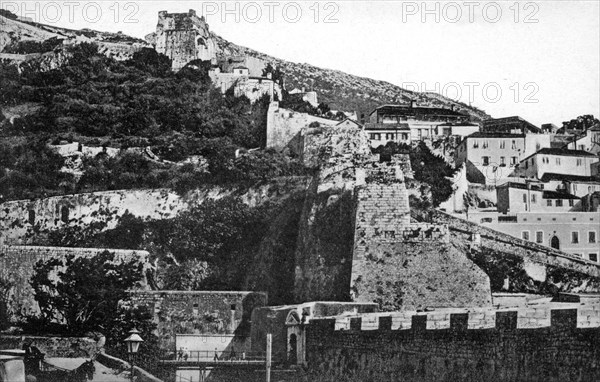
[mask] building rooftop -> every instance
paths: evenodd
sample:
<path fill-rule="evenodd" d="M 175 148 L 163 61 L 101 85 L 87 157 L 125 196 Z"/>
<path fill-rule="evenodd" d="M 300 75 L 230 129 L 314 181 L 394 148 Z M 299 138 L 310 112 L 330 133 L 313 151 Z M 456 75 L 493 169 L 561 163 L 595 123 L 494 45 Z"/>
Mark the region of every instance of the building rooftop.
<path fill-rule="evenodd" d="M 543 199 L 581 199 L 581 198 L 571 194 L 563 192 L 547 190 L 544 190 L 542 195 Z"/>
<path fill-rule="evenodd" d="M 560 156 L 583 157 L 598 157 L 591 153 L 581 150 L 572 150 L 561 148 L 543 148 L 526 158 L 521 161 L 525 161 L 532 157 L 536 155 L 550 155 Z"/>
<path fill-rule="evenodd" d="M 476 132 L 466 137 L 467 138 L 514 138 L 512 139 L 521 138 L 525 138 L 525 134 L 515 134 L 499 132 Z"/>
<path fill-rule="evenodd" d="M 376 112 L 383 114 L 395 114 L 418 115 L 433 115 L 446 116 L 463 117 L 467 118 L 468 115 L 449 109 L 435 107 L 411 106 L 410 104 L 404 105 L 399 105 L 387 104 L 379 107 L 372 111 L 369 115 L 371 115 Z"/>
<path fill-rule="evenodd" d="M 409 127 L 408 123 L 391 124 L 373 123 L 365 123 L 364 128 L 365 126 L 365 130 L 385 130 L 410 131 L 410 127 Z"/>
<path fill-rule="evenodd" d="M 439 125 L 437 126 L 479 126 L 479 125 L 475 123 L 465 122 L 459 122 L 455 123 L 451 122 L 447 122 Z"/>
<path fill-rule="evenodd" d="M 485 128 L 488 128 L 496 126 L 500 126 L 520 124 L 523 127 L 532 132 L 539 133 L 543 130 L 522 118 L 518 116 L 512 116 L 510 117 L 506 117 L 493 119 L 489 119 L 482 122 Z"/>
<path fill-rule="evenodd" d="M 593 177 L 589 176 L 572 175 L 566 174 L 548 173 L 544 173 L 540 180 L 543 182 L 554 181 L 564 181 L 579 182 L 600 183 L 600 181 L 594 179 Z"/>

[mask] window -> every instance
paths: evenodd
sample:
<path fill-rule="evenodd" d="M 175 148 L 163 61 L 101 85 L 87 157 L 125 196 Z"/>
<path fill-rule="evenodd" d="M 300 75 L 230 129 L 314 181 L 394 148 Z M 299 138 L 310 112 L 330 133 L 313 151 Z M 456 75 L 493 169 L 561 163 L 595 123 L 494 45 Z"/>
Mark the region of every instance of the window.
<path fill-rule="evenodd" d="M 577 231 L 572 231 L 571 234 L 571 243 L 574 244 L 578 244 L 579 242 L 579 232 Z"/>
<path fill-rule="evenodd" d="M 515 156 L 511 157 L 511 165 L 513 165 L 513 166 L 517 164 L 517 157 L 513 157 Z"/>
<path fill-rule="evenodd" d="M 511 148 L 512 150 L 516 150 L 516 141 L 514 140 L 512 140 Z"/>
<path fill-rule="evenodd" d="M 536 231 L 536 243 L 541 244 L 543 243 L 543 231 Z"/>
<path fill-rule="evenodd" d="M 582 166 L 582 159 L 580 158 L 578 158 L 576 162 L 577 167 L 578 166 Z"/>
<path fill-rule="evenodd" d="M 529 231 L 522 231 L 522 239 L 525 240 L 529 240 Z"/>
<path fill-rule="evenodd" d="M 500 145 L 499 148 L 501 149 L 505 149 L 505 143 L 507 142 L 503 141 L 500 141 Z"/>
<path fill-rule="evenodd" d="M 579 144 L 578 149 L 584 151 L 585 147 L 584 145 L 580 145 Z"/>
<path fill-rule="evenodd" d="M 500 166 L 505 166 L 506 164 L 506 160 L 504 159 L 507 159 L 503 156 L 501 157 L 500 158 Z"/>
<path fill-rule="evenodd" d="M 536 197 L 536 196 L 537 195 L 533 194 L 531 196 L 531 201 L 532 203 L 536 203 L 537 202 Z"/>
<path fill-rule="evenodd" d="M 551 199 L 548 199 L 547 202 L 547 206 L 550 206 L 550 208 L 553 204 Z"/>
<path fill-rule="evenodd" d="M 594 262 L 598 262 L 598 254 L 596 253 L 590 253 L 589 256 L 589 260 Z"/>
<path fill-rule="evenodd" d="M 561 163 L 560 158 L 556 158 L 555 163 L 556 161 L 556 165 L 560 165 Z"/>
<path fill-rule="evenodd" d="M 373 140 L 381 140 L 381 134 L 379 133 L 371 133 L 370 135 L 370 139 Z"/>
<path fill-rule="evenodd" d="M 394 140 L 394 134 L 392 133 L 386 133 L 386 140 Z"/>
<path fill-rule="evenodd" d="M 64 205 L 61 209 L 61 218 L 62 222 L 67 223 L 69 222 L 69 208 L 65 206 Z"/>
<path fill-rule="evenodd" d="M 402 140 L 408 140 L 408 134 L 406 133 L 402 133 Z M 461 147 L 461 152 L 463 149 L 463 147 Z"/>
<path fill-rule="evenodd" d="M 487 140 L 483 142 L 483 146 L 482 146 L 484 149 L 489 147 L 489 143 Z"/>
<path fill-rule="evenodd" d="M 523 203 L 527 203 L 527 195 L 525 194 L 521 195 L 523 196 Z"/>
<path fill-rule="evenodd" d="M 589 231 L 588 234 L 588 243 L 596 243 L 596 232 L 594 231 Z"/>
<path fill-rule="evenodd" d="M 485 156 L 483 157 L 482 158 L 483 166 L 489 166 L 490 162 L 490 158 L 489 156 Z"/>
<path fill-rule="evenodd" d="M 563 205 L 563 200 L 559 199 L 557 201 L 556 199 L 555 206 L 558 207 L 562 207 Z"/>
<path fill-rule="evenodd" d="M 479 142 L 475 140 L 473 143 L 473 148 L 479 148 Z"/>
<path fill-rule="evenodd" d="M 574 206 L 574 201 L 573 199 L 569 199 L 569 206 L 572 207 Z"/>

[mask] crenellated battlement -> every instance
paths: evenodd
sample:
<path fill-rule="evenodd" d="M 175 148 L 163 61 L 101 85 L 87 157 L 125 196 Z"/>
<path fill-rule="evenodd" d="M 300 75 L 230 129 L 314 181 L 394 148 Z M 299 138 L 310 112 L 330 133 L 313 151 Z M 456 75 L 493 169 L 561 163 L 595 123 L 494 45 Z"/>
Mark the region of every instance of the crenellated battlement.
<path fill-rule="evenodd" d="M 384 331 L 411 330 L 415 331 L 432 330 L 452 330 L 457 331 L 487 329 L 506 330 L 547 328 L 551 327 L 560 328 L 600 328 L 600 301 L 587 305 L 572 303 L 561 303 L 546 305 L 535 305 L 524 308 L 514 309 L 507 308 L 501 309 L 469 308 L 471 309 L 447 309 L 428 312 L 406 311 L 387 313 L 374 313 L 351 316 L 345 316 L 313 319 L 310 323 L 335 331 Z"/>

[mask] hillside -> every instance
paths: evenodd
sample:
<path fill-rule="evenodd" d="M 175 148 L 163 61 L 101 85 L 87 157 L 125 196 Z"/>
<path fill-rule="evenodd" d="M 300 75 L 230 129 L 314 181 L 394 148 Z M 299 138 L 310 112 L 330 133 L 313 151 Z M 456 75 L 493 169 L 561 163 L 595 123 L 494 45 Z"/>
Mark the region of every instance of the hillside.
<path fill-rule="evenodd" d="M 286 74 L 286 87 L 290 90 L 296 88 L 300 89 L 305 88 L 309 90 L 312 86 L 319 96 L 319 101 L 327 103 L 333 110 L 358 111 L 367 115 L 376 107 L 384 104 L 405 103 L 412 99 L 416 99 L 417 103 L 424 106 L 437 106 L 449 108 L 453 105 L 459 110 L 471 116 L 472 120 L 478 121 L 487 119 L 491 117 L 483 111 L 471 106 L 455 101 L 436 93 L 420 93 L 407 90 L 385 81 L 371 79 L 350 74 L 337 70 L 320 68 L 306 63 L 298 63 L 282 60 L 230 42 L 217 35 L 214 35 L 220 50 L 226 54 L 240 56 L 251 56 L 280 68 Z"/>
<path fill-rule="evenodd" d="M 230 42 L 211 32 L 218 47 L 218 55 L 250 56 L 265 64 L 270 63 L 278 67 L 285 73 L 286 87 L 290 90 L 296 88 L 314 89 L 319 95 L 319 100 L 328 104 L 333 110 L 356 111 L 366 114 L 381 104 L 404 103 L 411 99 L 416 99 L 418 104 L 423 105 L 447 107 L 454 105 L 457 110 L 467 113 L 476 121 L 490 118 L 484 111 L 447 98 L 438 94 L 412 92 L 385 81 L 356 76 L 341 71 L 321 68 L 305 63 L 289 62 Z M 145 45 L 143 41 L 129 36 L 89 30 L 76 31 L 34 23 L 28 23 L 0 17 L 3 27 L 0 33 L 0 51 L 10 44 L 25 40 L 32 40 L 40 42 L 53 37 L 89 42 Z M 152 25 L 155 20 L 149 20 L 147 24 Z"/>

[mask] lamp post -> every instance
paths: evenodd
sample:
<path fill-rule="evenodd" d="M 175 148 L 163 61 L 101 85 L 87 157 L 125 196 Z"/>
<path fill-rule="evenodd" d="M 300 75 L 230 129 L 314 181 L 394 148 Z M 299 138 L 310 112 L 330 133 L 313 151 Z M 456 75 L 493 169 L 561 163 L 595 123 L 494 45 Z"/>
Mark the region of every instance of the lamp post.
<path fill-rule="evenodd" d="M 140 337 L 138 329 L 133 328 L 129 333 L 130 335 L 124 341 L 127 345 L 127 350 L 130 358 L 131 364 L 131 370 L 130 377 L 132 382 L 133 382 L 134 378 L 134 368 L 135 356 L 139 349 L 140 344 L 144 340 Z"/>

